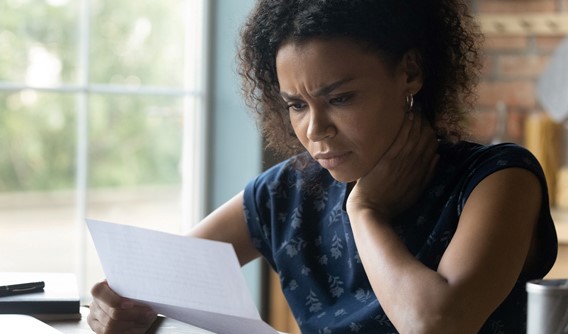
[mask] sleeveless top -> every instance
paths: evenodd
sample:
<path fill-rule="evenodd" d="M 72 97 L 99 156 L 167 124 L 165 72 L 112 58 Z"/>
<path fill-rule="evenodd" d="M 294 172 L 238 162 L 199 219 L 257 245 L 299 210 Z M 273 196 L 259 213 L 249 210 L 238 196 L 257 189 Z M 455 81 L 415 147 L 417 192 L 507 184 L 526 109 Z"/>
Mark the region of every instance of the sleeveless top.
<path fill-rule="evenodd" d="M 303 333 L 398 333 L 386 316 L 369 283 L 357 251 L 345 205 L 347 184 L 335 181 L 328 172 L 304 153 L 287 160 L 271 168 L 247 184 L 244 193 L 244 210 L 251 238 L 255 246 L 279 276 L 282 290 Z M 519 167 L 534 173 L 540 181 L 543 195 L 537 231 L 540 246 L 537 256 L 541 260 L 537 267 L 520 277 L 508 297 L 491 315 L 479 333 L 525 333 L 527 299 L 525 284 L 529 280 L 543 277 L 551 268 L 556 258 L 557 238 L 550 212 L 547 188 L 543 172 L 537 160 L 529 151 L 515 144 L 504 144 L 485 146 L 468 142 L 453 144 L 441 143 L 439 149 L 440 158 L 432 180 L 415 205 L 392 221 L 392 226 L 412 254 L 427 267 L 435 271 L 456 229 L 460 215 L 470 194 L 479 182 L 492 173 L 506 168 Z"/>

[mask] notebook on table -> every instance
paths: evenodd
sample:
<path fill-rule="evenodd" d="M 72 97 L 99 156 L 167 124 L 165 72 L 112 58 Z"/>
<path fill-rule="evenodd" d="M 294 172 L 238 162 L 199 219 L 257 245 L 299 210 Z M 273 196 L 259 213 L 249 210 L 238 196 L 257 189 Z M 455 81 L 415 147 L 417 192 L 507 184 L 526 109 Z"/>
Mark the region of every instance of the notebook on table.
<path fill-rule="evenodd" d="M 0 286 L 28 282 L 44 281 L 45 285 L 43 291 L 0 297 L 0 314 L 18 314 L 31 315 L 41 320 L 78 319 L 81 317 L 80 312 L 80 300 L 76 278 L 74 274 L 68 273 L 30 273 L 22 272 L 18 273 L 12 272 L 6 273 L 0 273 Z"/>

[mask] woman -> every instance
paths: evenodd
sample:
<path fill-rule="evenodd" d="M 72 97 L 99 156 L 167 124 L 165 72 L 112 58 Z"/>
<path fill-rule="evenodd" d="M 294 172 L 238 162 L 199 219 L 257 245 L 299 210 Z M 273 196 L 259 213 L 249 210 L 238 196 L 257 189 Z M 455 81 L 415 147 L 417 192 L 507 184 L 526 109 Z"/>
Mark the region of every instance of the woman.
<path fill-rule="evenodd" d="M 294 155 L 249 183 L 244 190 L 214 212 L 192 231 L 192 236 L 232 242 L 242 265 L 262 254 L 279 275 L 283 291 L 303 333 L 525 333 L 526 280 L 543 277 L 555 262 L 557 241 L 549 209 L 546 182 L 536 159 L 527 151 L 514 144 L 484 146 L 461 140 L 479 64 L 476 34 L 463 2 L 452 0 L 260 0 L 244 26 L 240 55 L 244 94 L 259 117 L 259 123 L 269 145 L 281 153 Z M 156 315 L 148 308 L 116 295 L 104 282 L 94 286 L 89 325 L 99 333 L 123 332 L 127 328 L 147 329 Z"/>

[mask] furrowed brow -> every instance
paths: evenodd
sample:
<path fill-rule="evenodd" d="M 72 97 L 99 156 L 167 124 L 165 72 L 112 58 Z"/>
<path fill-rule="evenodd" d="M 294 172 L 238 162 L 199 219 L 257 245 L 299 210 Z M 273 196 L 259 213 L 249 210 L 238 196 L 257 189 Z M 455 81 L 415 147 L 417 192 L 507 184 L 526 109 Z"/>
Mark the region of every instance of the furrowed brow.
<path fill-rule="evenodd" d="M 346 78 L 337 81 L 325 86 L 316 89 L 313 93 L 309 94 L 315 97 L 318 97 L 327 95 L 342 85 L 349 82 L 353 80 L 353 78 Z M 289 94 L 281 91 L 280 94 L 284 99 L 291 100 L 297 100 L 301 98 L 300 96 L 296 95 Z"/>
<path fill-rule="evenodd" d="M 337 81 L 330 84 L 317 89 L 311 95 L 315 97 L 323 96 L 327 95 L 342 85 L 349 82 L 353 80 L 353 78 L 346 78 Z"/>

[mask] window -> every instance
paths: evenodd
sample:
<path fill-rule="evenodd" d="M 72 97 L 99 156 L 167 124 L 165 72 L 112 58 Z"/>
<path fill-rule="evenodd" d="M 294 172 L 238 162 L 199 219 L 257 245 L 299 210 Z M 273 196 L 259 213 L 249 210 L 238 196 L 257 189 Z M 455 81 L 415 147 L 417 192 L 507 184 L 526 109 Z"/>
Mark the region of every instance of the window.
<path fill-rule="evenodd" d="M 92 284 L 103 276 L 84 223 L 85 217 L 139 226 L 182 234 L 204 214 L 203 194 L 205 174 L 205 77 L 207 0 L 163 0 L 159 1 L 121 0 L 4 0 L 0 5 L 0 73 L 0 271 L 54 271 L 77 272 L 84 297 Z"/>

